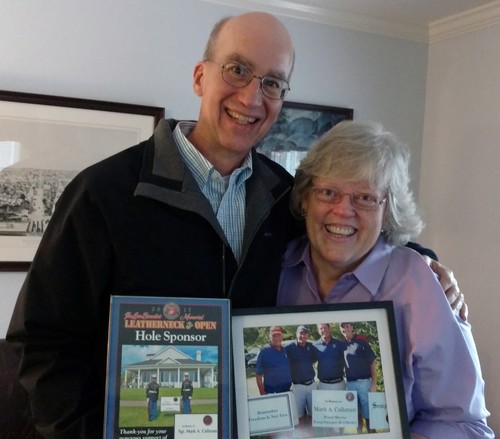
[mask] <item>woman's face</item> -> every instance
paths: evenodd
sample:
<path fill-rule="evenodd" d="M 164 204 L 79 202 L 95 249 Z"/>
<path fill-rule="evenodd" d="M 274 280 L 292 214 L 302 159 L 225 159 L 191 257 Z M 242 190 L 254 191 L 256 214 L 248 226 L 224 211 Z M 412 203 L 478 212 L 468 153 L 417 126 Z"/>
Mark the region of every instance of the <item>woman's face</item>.
<path fill-rule="evenodd" d="M 352 198 L 347 194 L 358 193 L 372 195 L 380 199 L 384 198 L 384 191 L 375 189 L 363 181 L 351 182 L 338 178 L 321 177 L 313 179 L 313 187 L 335 189 L 345 194 L 336 202 L 326 202 L 318 199 L 312 187 L 305 195 L 302 205 L 306 218 L 306 229 L 311 245 L 311 256 L 313 264 L 316 270 L 327 270 L 338 277 L 347 272 L 354 270 L 362 261 L 375 244 L 380 234 L 382 227 L 385 203 L 376 206 L 373 210 L 364 210 L 352 204 Z"/>

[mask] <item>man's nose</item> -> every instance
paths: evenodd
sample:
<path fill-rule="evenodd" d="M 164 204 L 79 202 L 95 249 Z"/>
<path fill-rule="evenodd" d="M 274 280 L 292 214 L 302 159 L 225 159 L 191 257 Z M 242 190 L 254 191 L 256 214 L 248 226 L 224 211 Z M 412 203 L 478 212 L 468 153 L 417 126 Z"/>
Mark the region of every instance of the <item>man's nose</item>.
<path fill-rule="evenodd" d="M 245 86 L 240 88 L 238 92 L 240 99 L 245 105 L 249 106 L 258 104 L 262 103 L 263 97 L 264 97 L 262 92 L 261 85 L 261 79 L 255 75 L 250 82 L 250 83 Z"/>

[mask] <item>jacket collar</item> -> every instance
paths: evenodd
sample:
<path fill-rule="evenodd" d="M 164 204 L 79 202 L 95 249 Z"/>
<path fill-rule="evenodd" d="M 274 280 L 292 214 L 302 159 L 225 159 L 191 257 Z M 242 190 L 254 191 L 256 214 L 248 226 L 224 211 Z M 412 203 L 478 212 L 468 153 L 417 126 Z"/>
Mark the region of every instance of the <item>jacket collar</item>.
<path fill-rule="evenodd" d="M 207 219 L 226 243 L 226 239 L 209 202 L 201 192 L 193 176 L 183 161 L 177 147 L 172 133 L 178 121 L 162 119 L 158 124 L 152 137 L 146 142 L 142 168 L 135 194 L 153 199 L 175 207 L 197 213 Z M 258 228 L 268 215 L 274 204 L 290 190 L 291 180 L 285 182 L 253 148 L 252 150 L 253 172 L 247 183 L 246 203 L 247 207 L 245 232 L 242 253 L 244 255 Z"/>
<path fill-rule="evenodd" d="M 182 159 L 174 140 L 172 132 L 178 121 L 171 119 L 167 120 L 162 119 L 158 124 L 153 135 L 146 143 L 146 149 L 140 177 L 139 185 L 146 183 L 155 184 L 175 191 L 192 192 L 197 193 L 202 196 L 192 175 L 188 170 Z M 247 196 L 251 198 L 255 196 L 261 200 L 273 203 L 278 199 L 289 189 L 290 184 L 285 183 L 267 164 L 253 148 L 251 152 L 254 165 L 254 176 L 250 180 L 256 180 L 248 189 Z"/>

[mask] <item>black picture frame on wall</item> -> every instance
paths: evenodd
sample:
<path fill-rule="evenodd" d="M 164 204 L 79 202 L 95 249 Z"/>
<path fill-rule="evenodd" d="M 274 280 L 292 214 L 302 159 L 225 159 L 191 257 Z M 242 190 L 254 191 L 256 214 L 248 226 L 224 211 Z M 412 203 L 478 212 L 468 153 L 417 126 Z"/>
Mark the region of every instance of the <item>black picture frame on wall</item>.
<path fill-rule="evenodd" d="M 317 105 L 285 101 L 276 123 L 265 138 L 257 145 L 257 150 L 283 166 L 293 175 L 300 161 L 314 142 L 323 134 L 338 123 L 344 120 L 353 120 L 354 109 L 332 106 Z"/>
<path fill-rule="evenodd" d="M 164 117 L 165 109 L 160 107 L 56 96 L 0 90 L 0 271 L 27 271 L 32 260 L 58 197 L 68 182 L 82 169 L 94 163 L 150 137 L 160 119 Z"/>

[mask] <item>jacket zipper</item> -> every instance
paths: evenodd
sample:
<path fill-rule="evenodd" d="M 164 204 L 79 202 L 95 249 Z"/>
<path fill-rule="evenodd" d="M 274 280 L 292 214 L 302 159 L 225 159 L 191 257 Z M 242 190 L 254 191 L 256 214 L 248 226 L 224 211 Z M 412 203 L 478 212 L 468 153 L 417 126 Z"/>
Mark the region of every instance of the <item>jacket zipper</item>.
<path fill-rule="evenodd" d="M 221 241 L 222 247 L 222 289 L 223 297 L 229 298 L 228 297 L 228 295 L 226 281 L 226 251 L 225 246 L 223 241 Z"/>
<path fill-rule="evenodd" d="M 230 298 L 233 285 L 246 258 L 246 255 L 250 247 L 247 248 L 245 254 L 241 256 L 240 262 L 237 267 L 236 271 L 231 282 L 230 289 L 226 293 L 227 284 L 226 286 L 225 267 L 225 255 L 226 255 L 224 243 L 223 244 L 223 250 L 222 254 L 223 266 L 223 285 L 224 297 Z M 264 216 L 258 224 L 252 237 L 251 240 L 252 241 L 263 222 L 266 220 L 273 207 L 277 204 L 279 200 L 285 196 L 291 189 L 290 187 L 280 195 L 270 207 L 269 212 L 268 210 L 268 215 Z"/>

